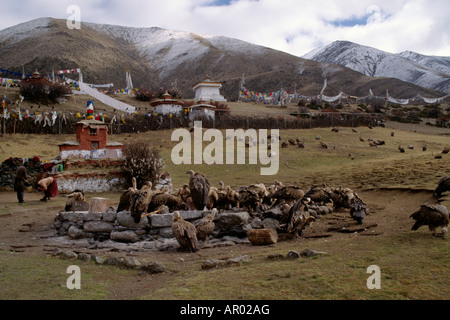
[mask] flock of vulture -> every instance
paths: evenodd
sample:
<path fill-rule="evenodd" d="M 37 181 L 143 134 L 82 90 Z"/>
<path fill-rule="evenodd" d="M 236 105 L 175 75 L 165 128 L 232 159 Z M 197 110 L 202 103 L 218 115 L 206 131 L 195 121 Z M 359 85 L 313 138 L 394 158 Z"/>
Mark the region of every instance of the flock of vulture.
<path fill-rule="evenodd" d="M 144 217 L 169 211 L 174 213 L 172 230 L 182 249 L 193 252 L 200 250 L 199 241 L 205 242 L 214 229 L 214 222 L 215 216 L 224 210 L 231 210 L 237 208 L 246 211 L 255 216 L 260 213 L 273 208 L 279 208 L 283 214 L 280 223 L 279 231 L 291 234 L 296 237 L 300 237 L 304 228 L 317 219 L 307 208 L 312 205 L 328 205 L 336 209 L 348 209 L 351 216 L 357 224 L 362 224 L 367 213 L 367 207 L 356 192 L 348 188 L 338 187 L 314 186 L 305 192 L 297 186 L 285 185 L 278 181 L 268 187 L 263 184 L 255 184 L 247 186 L 243 186 L 236 190 L 219 182 L 217 187 L 211 186 L 207 178 L 202 174 L 191 170 L 186 173 L 190 176 L 189 183 L 185 185 L 176 192 L 170 193 L 167 189 L 161 190 L 147 182 L 141 189 L 137 189 L 135 178 L 132 187 L 122 194 L 117 211 L 129 211 L 137 224 Z M 410 217 L 416 220 L 412 230 L 416 230 L 423 225 L 428 225 L 431 231 L 437 236 L 436 229 L 440 227 L 444 238 L 449 222 L 449 214 L 446 207 L 439 205 L 424 205 Z M 212 211 L 194 224 L 184 220 L 179 213 L 184 210 Z M 450 190 L 450 175 L 440 181 L 434 194 L 440 198 L 443 192 Z"/>

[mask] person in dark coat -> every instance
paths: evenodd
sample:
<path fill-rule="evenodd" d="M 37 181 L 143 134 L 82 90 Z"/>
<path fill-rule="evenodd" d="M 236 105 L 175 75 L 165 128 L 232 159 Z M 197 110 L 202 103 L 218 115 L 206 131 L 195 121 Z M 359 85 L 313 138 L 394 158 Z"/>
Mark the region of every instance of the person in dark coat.
<path fill-rule="evenodd" d="M 30 178 L 24 166 L 20 166 L 17 170 L 14 185 L 14 190 L 17 194 L 17 198 L 19 202 L 20 203 L 24 203 L 24 196 L 25 188 L 31 185 L 27 180 Z"/>

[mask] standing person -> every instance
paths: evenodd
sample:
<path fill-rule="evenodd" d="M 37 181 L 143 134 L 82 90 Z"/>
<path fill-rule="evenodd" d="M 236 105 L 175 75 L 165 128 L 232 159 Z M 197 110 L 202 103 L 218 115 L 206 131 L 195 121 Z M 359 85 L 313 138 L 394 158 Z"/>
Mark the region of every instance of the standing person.
<path fill-rule="evenodd" d="M 58 191 L 57 181 L 55 178 L 51 177 L 40 179 L 37 184 L 38 185 L 37 189 L 41 191 L 44 191 L 44 197 L 39 201 L 50 201 L 51 198 L 54 197 L 58 196 L 59 192 Z"/>
<path fill-rule="evenodd" d="M 20 166 L 17 170 L 14 185 L 14 192 L 15 190 L 17 194 L 17 198 L 19 202 L 20 203 L 24 203 L 24 195 L 25 187 L 30 186 L 30 184 L 27 180 L 30 178 L 26 171 L 26 169 L 24 166 Z"/>

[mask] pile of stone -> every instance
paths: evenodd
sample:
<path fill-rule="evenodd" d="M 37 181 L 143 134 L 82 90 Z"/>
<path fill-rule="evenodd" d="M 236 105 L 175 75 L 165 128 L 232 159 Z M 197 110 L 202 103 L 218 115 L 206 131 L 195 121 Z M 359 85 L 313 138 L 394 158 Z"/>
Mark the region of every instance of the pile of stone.
<path fill-rule="evenodd" d="M 3 162 L 0 167 L 0 191 L 14 191 L 14 184 L 17 168 L 20 166 L 25 166 L 27 170 L 28 175 L 30 176 L 29 183 L 33 185 L 35 184 L 44 170 L 41 163 L 39 158 L 36 157 L 32 158 L 13 158 L 11 157 Z"/>
<path fill-rule="evenodd" d="M 150 243 L 156 241 L 169 243 L 176 246 L 176 242 L 172 241 L 175 238 L 171 228 L 173 221 L 173 213 L 155 214 L 148 217 L 141 218 L 140 223 L 135 223 L 129 211 L 116 212 L 115 208 L 109 206 L 109 199 L 101 198 L 93 198 L 90 202 L 88 211 L 60 211 L 56 216 L 54 220 L 54 225 L 58 237 L 68 237 L 73 240 L 82 239 L 89 239 L 90 241 L 103 242 L 110 241 L 128 244 L 137 244 L 141 242 L 145 242 L 145 248 L 159 249 L 163 246 L 156 244 L 153 247 Z M 223 239 L 227 242 L 230 238 L 245 239 L 247 230 L 252 229 L 248 212 L 234 211 L 220 213 L 215 219 L 216 227 L 212 235 L 213 238 Z M 202 218 L 209 212 L 197 211 L 180 211 L 181 215 L 186 221 L 194 222 Z M 171 240 L 171 241 L 164 241 L 164 239 Z"/>

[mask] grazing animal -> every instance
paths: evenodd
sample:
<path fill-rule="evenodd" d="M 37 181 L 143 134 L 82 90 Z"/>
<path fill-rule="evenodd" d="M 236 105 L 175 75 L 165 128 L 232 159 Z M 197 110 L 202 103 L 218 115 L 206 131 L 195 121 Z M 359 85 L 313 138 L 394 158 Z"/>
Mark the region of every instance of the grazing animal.
<path fill-rule="evenodd" d="M 295 238 L 300 238 L 306 226 L 307 226 L 316 220 L 314 217 L 310 216 L 307 210 L 307 206 L 312 199 L 305 197 L 298 201 L 290 208 L 288 217 L 288 221 L 286 230 L 289 234 L 293 234 Z"/>
<path fill-rule="evenodd" d="M 218 210 L 214 208 L 212 211 L 203 218 L 194 222 L 194 226 L 196 227 L 197 237 L 198 241 L 201 241 L 203 245 L 206 241 L 209 235 L 214 231 L 215 225 L 214 221 L 215 217 L 218 212 Z"/>
<path fill-rule="evenodd" d="M 448 230 L 447 228 L 449 224 L 449 213 L 446 207 L 442 205 L 432 205 L 426 204 L 421 206 L 421 208 L 410 216 L 412 218 L 416 221 L 411 230 L 418 230 L 421 226 L 428 225 L 429 229 L 433 234 L 435 236 L 437 236 L 437 232 L 436 229 L 440 227 L 441 229 L 441 237 L 442 235 L 445 239 L 445 235 Z"/>
<path fill-rule="evenodd" d="M 197 231 L 194 225 L 189 222 L 184 220 L 181 216 L 179 211 L 175 211 L 174 214 L 173 222 L 171 227 L 174 235 L 176 239 L 180 245 L 181 249 L 192 252 L 196 252 L 200 249 L 197 237 Z"/>
<path fill-rule="evenodd" d="M 366 205 L 361 199 L 357 198 L 356 198 L 351 202 L 350 207 L 350 214 L 354 221 L 355 220 L 358 224 L 362 225 L 366 216 Z"/>
<path fill-rule="evenodd" d="M 437 198 L 441 198 L 443 192 L 450 191 L 450 175 L 445 177 L 440 180 L 437 187 L 434 192 L 434 194 Z"/>
<path fill-rule="evenodd" d="M 210 184 L 206 177 L 200 173 L 195 173 L 192 169 L 186 173 L 190 175 L 189 187 L 191 195 L 192 200 L 194 205 L 197 210 L 205 210 L 209 200 Z"/>

